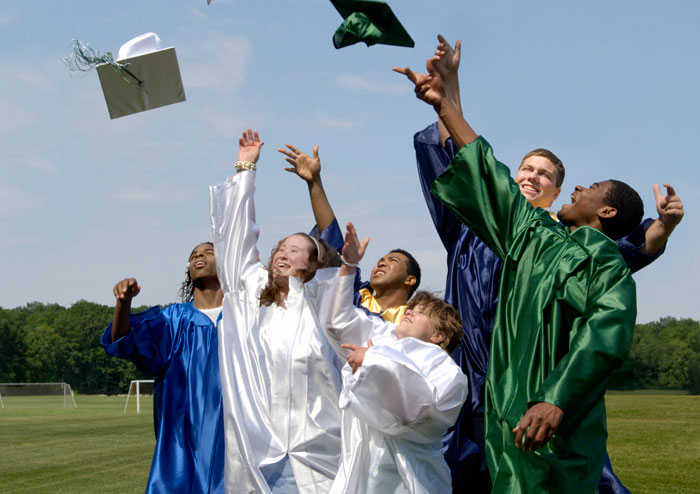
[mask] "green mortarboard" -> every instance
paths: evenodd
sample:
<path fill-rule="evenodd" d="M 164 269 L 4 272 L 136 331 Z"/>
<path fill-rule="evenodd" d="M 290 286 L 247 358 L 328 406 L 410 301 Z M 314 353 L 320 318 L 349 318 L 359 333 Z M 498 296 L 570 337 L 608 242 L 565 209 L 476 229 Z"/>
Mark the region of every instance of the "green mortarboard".
<path fill-rule="evenodd" d="M 367 0 L 331 0 L 332 4 L 345 20 L 334 34 L 333 41 L 335 48 L 339 49 L 362 41 L 368 46 L 379 44 L 414 47 L 414 42 L 386 3 Z"/>
<path fill-rule="evenodd" d="M 160 49 L 160 39 L 152 32 L 137 37 L 124 44 L 120 49 L 116 62 L 124 68 L 118 70 L 111 64 L 103 64 L 96 66 L 111 119 L 184 101 L 185 95 L 174 47 Z"/>

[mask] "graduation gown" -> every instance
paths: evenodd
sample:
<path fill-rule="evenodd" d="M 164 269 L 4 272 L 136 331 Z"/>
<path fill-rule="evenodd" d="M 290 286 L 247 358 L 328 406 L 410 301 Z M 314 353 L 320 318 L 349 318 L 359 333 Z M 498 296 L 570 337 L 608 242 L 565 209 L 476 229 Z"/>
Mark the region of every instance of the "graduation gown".
<path fill-rule="evenodd" d="M 464 332 L 459 345 L 452 356 L 468 377 L 470 385 L 469 396 L 454 427 L 445 438 L 445 457 L 452 472 L 454 492 L 490 492 L 491 484 L 484 457 L 483 401 L 491 335 L 497 302 L 502 264 L 501 259 L 437 198 L 429 192 L 433 181 L 445 171 L 457 152 L 451 138 L 447 139 L 445 146 L 441 145 L 437 123 L 433 123 L 414 136 L 418 174 L 423 194 L 437 232 L 447 252 L 447 270 L 445 300 L 456 308 L 461 315 Z M 616 241 L 620 252 L 633 273 L 654 261 L 665 251 L 665 245 L 656 255 L 648 255 L 641 252 L 645 244 L 645 232 L 654 220 L 647 218 L 632 233 Z M 630 494 L 613 471 L 608 458 L 598 487 L 600 494 Z"/>
<path fill-rule="evenodd" d="M 142 371 L 155 377 L 153 414 L 156 444 L 146 492 L 155 494 L 224 492 L 224 445 L 221 388 L 219 370 L 217 330 L 210 319 L 189 303 L 174 304 L 162 309 L 155 307 L 130 316 L 131 332 L 111 343 L 111 323 L 102 335 L 101 343 L 109 355 L 130 360 Z"/>
<path fill-rule="evenodd" d="M 322 330 L 318 326 L 316 299 L 317 284 L 314 280 L 304 285 L 292 276 L 285 308 L 275 305 L 259 307 L 259 294 L 268 281 L 268 271 L 260 261 L 256 244 L 259 230 L 256 224 L 253 199 L 255 171 L 241 171 L 224 183 L 210 188 L 211 212 L 218 276 L 224 293 L 223 316 L 219 327 L 220 357 L 226 443 L 226 490 L 233 493 L 299 492 L 304 493 L 328 492 L 336 473 L 340 457 L 340 413 L 337 402 L 341 387 L 340 362 Z"/>
<path fill-rule="evenodd" d="M 486 426 L 486 456 L 493 483 L 493 492 L 595 492 L 604 465 L 606 436 L 604 394 L 611 373 L 621 365 L 628 352 L 636 314 L 634 282 L 614 242 L 596 229 L 581 227 L 570 233 L 552 220 L 545 210 L 531 207 L 520 193 L 507 168 L 496 161 L 488 144 L 482 137 L 460 150 L 446 172 L 432 183 L 432 192 L 500 257 L 504 263 L 493 333 L 485 396 Z M 552 403 L 564 410 L 563 422 L 550 442 L 533 454 L 524 454 L 514 446 L 513 429 L 530 405 L 540 401 Z"/>
<path fill-rule="evenodd" d="M 455 420 L 467 394 L 467 378 L 446 352 L 438 346 L 409 337 L 398 340 L 394 333 L 395 325 L 351 305 L 354 289 L 352 275 L 335 279 L 336 288 L 329 284 L 324 291 L 326 297 L 332 289 L 336 296 L 319 310 L 319 316 L 338 354 L 345 360 L 349 351 L 340 347 L 341 342 L 366 346 L 366 341 L 371 337 L 374 345 L 367 350 L 362 366 L 353 374 L 350 365 L 343 366 L 343 388 L 339 401 L 342 412 L 342 459 L 331 493 L 336 494 L 451 493 L 450 472 L 441 452 L 442 437 Z"/>

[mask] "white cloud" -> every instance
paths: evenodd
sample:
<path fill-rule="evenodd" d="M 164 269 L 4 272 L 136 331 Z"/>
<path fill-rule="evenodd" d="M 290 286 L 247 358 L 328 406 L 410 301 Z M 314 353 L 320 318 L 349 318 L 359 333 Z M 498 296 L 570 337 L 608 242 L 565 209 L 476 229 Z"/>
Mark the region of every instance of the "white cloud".
<path fill-rule="evenodd" d="M 318 121 L 322 126 L 327 127 L 345 130 L 351 130 L 355 128 L 360 125 L 360 122 L 344 118 L 331 116 L 324 112 L 320 112 L 318 115 Z"/>
<path fill-rule="evenodd" d="M 43 74 L 37 71 L 33 70 L 26 70 L 15 73 L 15 78 L 21 82 L 37 88 L 44 89 L 50 89 L 53 85 L 51 79 L 47 77 Z"/>
<path fill-rule="evenodd" d="M 250 125 L 250 120 L 248 116 L 238 112 L 234 114 L 227 112 L 220 112 L 213 108 L 206 108 L 196 114 L 196 118 L 202 122 L 209 129 L 216 135 L 228 138 L 235 136 L 239 136 L 241 130 Z"/>
<path fill-rule="evenodd" d="M 43 199 L 30 196 L 30 192 L 11 184 L 0 181 L 0 217 L 13 217 L 23 215 L 29 211 L 39 208 L 43 203 Z"/>
<path fill-rule="evenodd" d="M 201 191 L 196 191 L 186 188 L 179 188 L 172 186 L 159 184 L 155 184 L 150 186 L 136 185 L 123 188 L 115 192 L 114 196 L 116 200 L 124 203 L 136 205 L 151 203 L 165 203 L 180 202 L 193 199 L 201 195 Z"/>
<path fill-rule="evenodd" d="M 56 174 L 58 171 L 58 166 L 53 162 L 41 156 L 37 155 L 29 155 L 25 157 L 24 156 L 23 160 L 26 166 L 47 173 L 52 174 Z"/>
<path fill-rule="evenodd" d="M 356 74 L 346 73 L 341 73 L 336 77 L 335 82 L 338 87 L 356 92 L 364 91 L 391 94 L 405 94 L 410 91 L 410 87 L 406 84 L 392 83 L 387 83 L 371 81 Z"/>
<path fill-rule="evenodd" d="M 27 109 L 25 105 L 21 105 L 5 100 L 0 100 L 0 115 L 3 115 L 0 119 L 0 132 L 8 132 L 35 123 L 37 119 L 36 113 Z"/>
<path fill-rule="evenodd" d="M 15 24 L 19 22 L 19 18 L 10 14 L 6 13 L 0 13 L 0 25 L 6 25 Z"/>
<path fill-rule="evenodd" d="M 182 69 L 183 84 L 188 88 L 198 88 L 230 91 L 241 84 L 244 78 L 247 61 L 250 54 L 252 45 L 248 38 L 241 36 L 229 36 L 218 33 L 211 33 L 189 46 L 182 48 L 182 54 L 179 58 Z"/>

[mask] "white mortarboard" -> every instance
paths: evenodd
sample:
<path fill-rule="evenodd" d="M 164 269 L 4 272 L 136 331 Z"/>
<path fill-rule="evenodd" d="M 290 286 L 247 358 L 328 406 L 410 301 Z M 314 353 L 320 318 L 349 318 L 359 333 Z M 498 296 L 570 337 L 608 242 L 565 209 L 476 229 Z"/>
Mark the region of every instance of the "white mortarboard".
<path fill-rule="evenodd" d="M 111 119 L 180 102 L 186 100 L 174 46 L 160 50 L 160 39 L 155 33 L 146 33 L 131 40 L 120 47 L 116 62 L 123 68 L 119 69 L 110 64 L 103 64 L 96 66 Z"/>

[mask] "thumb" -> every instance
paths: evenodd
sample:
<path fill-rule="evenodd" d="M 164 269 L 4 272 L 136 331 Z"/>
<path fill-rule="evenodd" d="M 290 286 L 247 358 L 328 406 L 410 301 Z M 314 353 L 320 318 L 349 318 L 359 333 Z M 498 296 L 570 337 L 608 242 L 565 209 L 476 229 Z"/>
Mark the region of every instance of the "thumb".
<path fill-rule="evenodd" d="M 368 348 L 371 347 L 375 346 L 374 345 L 372 341 L 372 339 L 369 339 L 367 343 Z"/>
<path fill-rule="evenodd" d="M 318 145 L 315 145 L 313 150 L 313 154 L 314 158 L 318 159 L 319 157 L 318 151 L 319 147 Z"/>
<path fill-rule="evenodd" d="M 357 349 L 358 347 L 358 346 L 353 344 L 343 343 L 342 345 L 341 343 L 341 348 L 349 349 L 353 351 Z"/>

